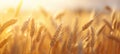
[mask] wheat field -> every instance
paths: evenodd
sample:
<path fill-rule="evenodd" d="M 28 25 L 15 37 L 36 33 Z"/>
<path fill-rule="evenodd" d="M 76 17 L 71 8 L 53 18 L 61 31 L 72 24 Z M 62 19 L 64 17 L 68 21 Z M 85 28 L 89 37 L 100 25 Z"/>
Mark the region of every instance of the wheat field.
<path fill-rule="evenodd" d="M 50 13 L 43 8 L 39 9 L 39 11 L 33 11 L 35 12 L 29 11 L 25 11 L 21 12 L 19 11 L 20 7 L 20 4 L 16 10 L 13 8 L 8 8 L 3 14 L 1 11 L 0 16 L 0 54 L 120 54 L 120 15 L 120 11 L 119 10 L 115 10 L 109 7 L 105 7 L 105 10 L 104 10 L 100 12 L 96 10 L 76 10 L 78 11 L 65 10 L 55 14 L 55 15 L 50 14 Z"/>

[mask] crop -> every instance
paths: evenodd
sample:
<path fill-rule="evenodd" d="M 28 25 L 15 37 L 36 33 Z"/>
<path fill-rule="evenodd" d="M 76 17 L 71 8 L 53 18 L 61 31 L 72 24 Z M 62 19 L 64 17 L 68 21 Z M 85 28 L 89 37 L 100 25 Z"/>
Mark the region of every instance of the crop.
<path fill-rule="evenodd" d="M 55 15 L 53 15 L 48 12 L 44 9 L 41 9 L 37 12 L 32 12 L 32 16 L 31 14 L 30 16 L 28 12 L 19 12 L 19 10 L 15 11 L 13 11 L 14 9 L 12 11 L 8 9 L 9 11 L 5 14 L 1 14 L 2 16 L 0 19 L 0 54 L 120 54 L 120 14 L 119 10 L 113 10 L 109 7 L 106 7 L 106 8 L 105 12 L 98 12 L 94 10 L 89 10 L 91 11 L 85 10 L 81 10 L 80 12 L 76 12 L 68 10 L 62 12 Z M 29 16 L 31 17 L 26 17 Z"/>

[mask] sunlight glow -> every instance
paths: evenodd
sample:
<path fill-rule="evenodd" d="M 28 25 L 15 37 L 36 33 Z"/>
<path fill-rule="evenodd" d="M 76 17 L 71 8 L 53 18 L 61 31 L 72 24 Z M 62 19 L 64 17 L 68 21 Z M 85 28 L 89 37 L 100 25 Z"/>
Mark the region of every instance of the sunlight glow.
<path fill-rule="evenodd" d="M 21 0 L 0 0 L 0 8 L 1 10 L 7 8 L 11 7 L 16 8 L 18 5 L 20 1 Z M 32 9 L 37 7 L 38 5 L 37 6 L 37 1 L 33 0 L 23 0 L 22 9 Z"/>
<path fill-rule="evenodd" d="M 40 8 L 38 7 L 42 7 L 48 10 L 49 11 L 57 11 L 63 9 L 67 9 L 65 8 L 70 9 L 74 9 L 83 8 L 90 9 L 94 8 L 99 9 L 103 9 L 103 7 L 106 7 L 104 6 L 109 5 L 110 7 L 117 8 L 115 7 L 120 8 L 119 3 L 120 5 L 119 1 L 120 2 L 119 0 L 54 0 L 50 1 L 52 0 L 23 0 L 23 4 L 22 5 L 21 10 L 25 10 L 26 9 L 31 10 L 35 9 L 33 10 Z M 6 8 L 12 7 L 16 8 L 18 5 L 20 1 L 21 0 L 0 0 L 0 10 L 4 9 L 3 10 Z M 95 2 L 93 3 L 92 1 L 93 1 Z"/>

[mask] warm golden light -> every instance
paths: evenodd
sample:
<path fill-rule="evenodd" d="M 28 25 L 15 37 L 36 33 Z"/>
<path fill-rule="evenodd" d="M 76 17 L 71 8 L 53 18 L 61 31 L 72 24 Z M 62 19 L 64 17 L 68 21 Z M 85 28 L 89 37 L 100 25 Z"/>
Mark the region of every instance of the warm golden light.
<path fill-rule="evenodd" d="M 0 0 L 0 9 L 9 8 L 7 7 L 12 7 L 16 8 L 21 0 Z M 22 3 L 22 9 L 36 9 L 34 8 L 38 7 L 38 3 L 37 2 L 39 1 L 35 0 L 24 0 L 22 1 L 23 5 Z"/>
<path fill-rule="evenodd" d="M 110 1 L 116 1 L 111 4 L 114 6 L 113 4 L 118 4 L 115 2 L 119 0 L 117 0 L 72 0 L 0 0 L 0 54 L 120 54 L 120 11 L 118 6 L 118 10 L 113 8 L 112 6 L 108 5 Z"/>
<path fill-rule="evenodd" d="M 35 10 L 39 8 L 39 7 L 43 7 L 47 10 L 51 12 L 53 12 L 65 9 L 76 9 L 81 8 L 94 9 L 92 8 L 99 9 L 103 9 L 103 7 L 105 7 L 107 5 L 113 8 L 117 8 L 116 9 L 120 8 L 119 5 L 120 5 L 119 1 L 120 2 L 119 0 L 104 0 L 106 1 L 103 0 L 83 0 L 85 1 L 81 0 L 83 1 L 79 0 L 51 0 L 53 1 L 49 0 L 23 0 L 22 9 L 21 7 L 22 11 L 24 9 L 34 10 L 33 9 Z M 0 0 L 0 9 L 4 9 L 9 7 L 13 7 L 16 8 L 20 1 L 21 0 Z M 93 3 L 92 1 L 93 1 L 95 2 Z"/>

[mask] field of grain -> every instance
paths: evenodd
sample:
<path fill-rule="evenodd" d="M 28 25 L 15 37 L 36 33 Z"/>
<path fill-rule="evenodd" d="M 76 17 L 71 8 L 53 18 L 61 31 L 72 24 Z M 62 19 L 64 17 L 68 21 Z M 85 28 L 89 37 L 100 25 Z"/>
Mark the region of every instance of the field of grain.
<path fill-rule="evenodd" d="M 11 8 L 6 9 L 6 11 L 2 12 L 0 12 L 0 54 L 120 54 L 120 15 L 120 11 L 119 10 L 115 10 L 107 6 L 106 6 L 104 10 L 99 12 L 100 11 L 94 10 L 76 10 L 78 11 L 66 10 L 62 11 L 55 14 L 51 14 L 43 8 L 38 9 L 40 10 L 34 11 L 19 11 L 20 7 L 19 8 L 20 4 L 17 9 Z"/>

